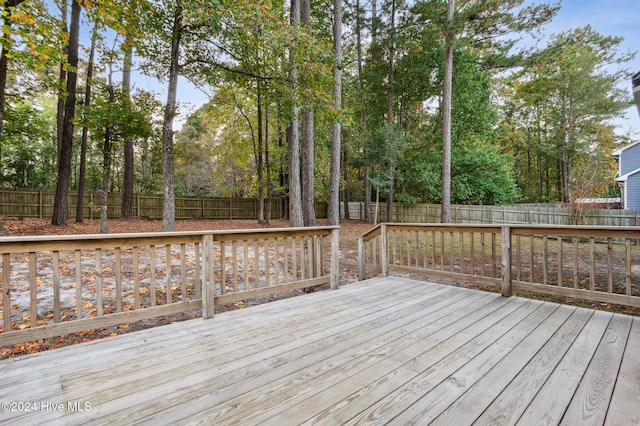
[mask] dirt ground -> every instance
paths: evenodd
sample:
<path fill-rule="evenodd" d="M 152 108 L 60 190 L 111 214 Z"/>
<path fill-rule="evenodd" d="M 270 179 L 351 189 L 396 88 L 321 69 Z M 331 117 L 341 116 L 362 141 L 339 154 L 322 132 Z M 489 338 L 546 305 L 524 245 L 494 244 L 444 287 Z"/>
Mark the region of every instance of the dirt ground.
<path fill-rule="evenodd" d="M 139 321 L 118 326 L 80 332 L 52 339 L 43 339 L 0 349 L 0 359 L 29 353 L 33 353 L 68 345 L 115 335 L 197 317 L 201 314 L 195 311 L 194 313 L 174 315 Z M 0 235 L 5 236 L 75 235 L 98 233 L 100 226 L 99 219 L 87 220 L 82 223 L 76 223 L 71 219 L 69 226 L 52 226 L 49 219 L 0 217 Z M 374 226 L 370 223 L 348 220 L 341 223 L 340 236 L 340 285 L 345 285 L 357 281 L 357 238 Z M 267 225 L 258 225 L 254 220 L 204 220 L 190 219 L 176 221 L 176 231 L 219 230 L 271 228 L 284 228 L 289 226 L 288 221 L 282 220 L 273 220 Z M 110 234 L 125 233 L 161 232 L 161 221 L 138 218 L 108 220 L 108 230 Z M 283 294 L 263 297 L 243 305 L 248 306 L 283 298 Z M 237 305 L 230 304 L 215 309 L 219 311 L 237 309 Z M 301 291 L 294 291 L 284 297 L 298 296 Z M 317 226 L 326 225 L 326 220 L 319 220 Z"/>

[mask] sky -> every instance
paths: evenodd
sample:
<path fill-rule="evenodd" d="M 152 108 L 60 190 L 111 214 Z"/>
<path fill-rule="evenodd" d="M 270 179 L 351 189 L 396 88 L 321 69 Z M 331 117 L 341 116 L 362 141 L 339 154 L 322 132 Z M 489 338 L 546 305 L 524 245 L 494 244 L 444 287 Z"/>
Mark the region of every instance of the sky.
<path fill-rule="evenodd" d="M 550 24 L 546 26 L 543 32 L 547 37 L 571 29 L 589 25 L 601 35 L 620 36 L 624 38 L 621 51 L 625 52 L 630 51 L 635 52 L 640 51 L 640 0 L 562 0 L 560 11 Z M 179 80 L 178 97 L 180 104 L 180 113 L 175 122 L 175 128 L 179 129 L 186 120 L 187 116 L 209 100 L 209 95 L 196 88 L 183 78 Z M 629 107 L 622 116 L 614 120 L 617 134 L 629 136 L 640 141 L 640 115 L 635 107 Z M 165 100 L 164 84 L 160 84 L 152 78 L 139 75 L 133 81 L 140 88 L 161 94 L 161 100 Z M 633 74 L 640 70 L 640 53 L 627 66 Z M 631 84 L 630 80 L 620 87 L 628 91 L 630 98 L 632 98 Z M 556 0 L 527 0 L 524 4 L 541 3 L 547 1 L 554 3 Z"/>

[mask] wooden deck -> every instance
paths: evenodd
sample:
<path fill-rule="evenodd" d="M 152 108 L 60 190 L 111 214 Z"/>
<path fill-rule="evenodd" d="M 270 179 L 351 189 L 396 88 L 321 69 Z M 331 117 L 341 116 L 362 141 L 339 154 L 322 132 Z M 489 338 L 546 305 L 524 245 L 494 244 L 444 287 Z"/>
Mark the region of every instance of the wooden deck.
<path fill-rule="evenodd" d="M 521 424 L 637 424 L 640 420 L 640 318 L 476 291 L 393 277 L 372 279 L 333 291 L 320 292 L 245 309 L 219 314 L 210 320 L 198 319 L 0 362 L 0 421 L 13 424 L 177 424 L 271 424 L 281 426 L 297 424 L 475 424 L 492 425 Z"/>

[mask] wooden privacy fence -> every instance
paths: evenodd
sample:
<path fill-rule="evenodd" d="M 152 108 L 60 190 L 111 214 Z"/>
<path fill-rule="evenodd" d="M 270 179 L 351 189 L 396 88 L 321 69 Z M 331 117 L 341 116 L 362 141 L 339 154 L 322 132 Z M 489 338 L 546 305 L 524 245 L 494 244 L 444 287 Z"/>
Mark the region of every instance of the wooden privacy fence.
<path fill-rule="evenodd" d="M 190 197 L 176 197 L 176 219 L 202 218 L 207 219 L 237 219 L 258 220 L 258 200 L 254 198 L 212 198 Z M 0 190 L 0 216 L 14 216 L 46 218 L 52 217 L 55 193 L 51 191 L 25 190 Z M 134 195 L 132 213 L 134 217 L 145 217 L 153 219 L 162 218 L 163 202 L 163 195 Z M 101 199 L 100 193 L 86 193 L 84 199 L 84 217 L 89 219 L 98 218 Z M 120 212 L 122 197 L 118 192 L 108 194 L 107 211 L 108 218 L 115 218 L 120 217 Z M 78 194 L 73 192 L 68 195 L 69 217 L 76 217 Z M 283 216 L 279 200 L 273 200 L 271 204 L 271 218 L 279 218 Z M 327 203 L 315 202 L 315 209 L 317 218 L 325 218 L 327 211 Z"/>
<path fill-rule="evenodd" d="M 215 305 L 237 302 L 260 296 L 330 283 L 332 288 L 337 288 L 338 266 L 338 227 L 311 227 L 256 230 L 189 232 L 0 238 L 1 265 L 0 346 L 50 337 L 138 320 L 201 309 L 204 318 L 213 317 Z"/>
<path fill-rule="evenodd" d="M 550 205 L 540 205 L 524 204 L 522 205 L 497 206 L 453 205 L 451 209 L 452 223 L 470 224 L 531 224 L 564 225 L 617 226 L 640 226 L 640 211 L 615 209 L 569 208 L 554 207 Z M 395 203 L 393 207 L 393 223 L 439 223 L 441 216 L 441 204 L 403 204 Z M 364 220 L 364 202 L 349 202 L 349 209 L 350 218 Z M 387 219 L 386 210 L 386 203 L 381 203 L 378 208 L 378 222 L 391 222 Z M 371 203 L 371 219 L 375 220 L 375 203 Z"/>
<path fill-rule="evenodd" d="M 521 225 L 391 224 L 381 224 L 359 238 L 359 277 L 364 279 L 376 274 L 388 275 L 391 270 L 483 284 L 501 289 L 503 295 L 508 296 L 515 290 L 521 290 L 630 306 L 640 307 L 640 247 L 631 244 L 640 237 L 639 228 Z"/>

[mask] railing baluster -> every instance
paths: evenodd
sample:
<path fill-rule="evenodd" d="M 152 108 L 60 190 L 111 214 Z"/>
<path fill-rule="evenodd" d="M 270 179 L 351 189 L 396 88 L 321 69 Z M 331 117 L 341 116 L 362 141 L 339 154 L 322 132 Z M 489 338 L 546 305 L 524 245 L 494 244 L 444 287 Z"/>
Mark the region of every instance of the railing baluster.
<path fill-rule="evenodd" d="M 529 264 L 530 262 L 530 274 L 529 281 L 530 283 L 534 283 L 535 262 L 534 249 L 535 251 L 534 240 L 534 235 L 530 233 L 529 239 L 530 237 L 530 245 L 529 249 L 530 257 Z"/>
<path fill-rule="evenodd" d="M 292 256 L 293 276 L 293 281 L 296 281 L 298 278 L 297 257 L 297 250 L 296 237 L 292 237 L 291 243 L 292 251 Z"/>
<path fill-rule="evenodd" d="M 449 236 L 450 256 L 450 269 L 449 267 L 450 272 L 455 272 L 454 263 L 455 263 L 454 256 L 454 233 L 450 231 Z"/>
<path fill-rule="evenodd" d="M 221 289 L 221 294 L 223 295 L 227 293 L 226 282 L 226 247 L 225 242 L 223 239 L 220 243 L 220 257 L 221 285 L 220 283 Z"/>
<path fill-rule="evenodd" d="M 283 261 L 283 276 L 284 282 L 286 285 L 289 281 L 289 258 L 288 254 L 289 252 L 289 248 L 287 242 L 288 242 L 288 238 L 284 238 L 282 239 Z M 361 263 L 364 265 L 364 262 Z"/>
<path fill-rule="evenodd" d="M 423 264 L 425 269 L 429 268 L 428 267 L 428 236 L 426 231 L 422 233 L 423 235 Z"/>
<path fill-rule="evenodd" d="M 595 291 L 595 282 L 596 278 L 595 271 L 595 239 L 594 237 L 590 237 L 590 289 L 591 291 Z"/>
<path fill-rule="evenodd" d="M 625 254 L 625 279 L 626 295 L 631 297 L 631 239 L 627 238 L 625 240 L 626 247 Z"/>
<path fill-rule="evenodd" d="M 38 301 L 37 296 L 38 289 L 36 271 L 37 271 L 36 258 L 36 252 L 30 252 L 28 256 L 29 256 L 29 271 L 30 293 L 30 321 L 31 327 L 37 326 L 37 305 Z"/>
<path fill-rule="evenodd" d="M 432 255 L 432 268 L 435 269 L 436 269 L 436 263 L 437 265 L 436 258 L 436 235 L 435 231 L 432 231 L 431 234 Z"/>
<path fill-rule="evenodd" d="M 233 291 L 236 292 L 238 291 L 238 261 L 237 244 L 237 240 L 233 240 L 235 241 L 232 241 L 232 273 Z"/>
<path fill-rule="evenodd" d="M 607 284 L 608 282 L 607 291 L 609 293 L 613 293 L 613 247 L 612 243 L 613 243 L 611 236 L 607 240 L 607 244 L 608 266 L 608 273 Z"/>
<path fill-rule="evenodd" d="M 517 281 L 521 281 L 521 237 L 522 237 L 519 233 L 516 237 L 516 279 Z"/>
<path fill-rule="evenodd" d="M 243 253 L 244 257 L 243 260 L 244 282 L 244 290 L 249 290 L 249 262 L 248 249 L 249 241 L 245 239 L 243 242 Z"/>
<path fill-rule="evenodd" d="M 441 249 L 441 256 L 440 261 L 441 271 L 444 271 L 444 259 L 446 255 L 445 250 L 445 235 L 444 231 L 440 231 Z"/>
<path fill-rule="evenodd" d="M 102 275 L 103 271 L 102 258 L 102 251 L 100 247 L 95 250 L 95 259 L 96 263 L 95 268 L 95 281 L 96 283 L 95 287 L 96 307 L 96 316 L 103 316 L 102 283 Z"/>
<path fill-rule="evenodd" d="M 563 264 L 563 244 L 562 237 L 560 234 L 557 238 L 558 244 L 558 258 L 557 262 L 558 268 L 557 286 L 562 287 L 563 285 L 563 270 L 562 272 Z"/>
<path fill-rule="evenodd" d="M 187 261 L 186 252 L 186 246 L 185 242 L 180 244 L 181 270 L 181 301 L 185 301 L 188 300 L 187 293 L 187 288 L 186 265 Z"/>
<path fill-rule="evenodd" d="M 75 253 L 75 283 L 76 305 L 76 319 L 83 319 L 83 302 L 82 281 L 81 276 L 82 272 L 81 261 L 81 250 L 76 248 Z"/>
<path fill-rule="evenodd" d="M 165 247 L 166 263 L 166 304 L 168 305 L 172 303 L 172 267 L 171 262 L 172 260 L 171 245 L 167 244 Z"/>
<path fill-rule="evenodd" d="M 472 230 L 470 233 L 470 265 L 471 275 L 476 275 L 475 268 L 475 234 Z"/>
<path fill-rule="evenodd" d="M 201 267 L 201 262 L 200 243 L 194 243 L 195 261 L 195 294 L 196 299 L 202 298 L 202 287 L 200 283 L 204 281 L 205 277 L 203 275 Z"/>
<path fill-rule="evenodd" d="M 496 235 L 495 233 L 491 233 L 491 246 L 492 252 L 491 257 L 492 255 L 492 268 L 493 272 L 492 277 L 496 279 L 497 273 L 497 266 L 496 245 Z"/>
<path fill-rule="evenodd" d="M 543 237 L 543 284 L 547 285 L 548 283 L 548 236 L 545 234 Z"/>
<path fill-rule="evenodd" d="M 280 257 L 279 248 L 279 239 L 275 239 L 273 240 L 274 246 L 274 285 L 277 285 L 276 286 L 280 284 L 279 269 L 279 261 Z"/>
<path fill-rule="evenodd" d="M 115 276 L 116 308 L 116 312 L 122 312 L 122 267 L 121 248 L 116 246 L 115 253 Z"/>
<path fill-rule="evenodd" d="M 2 273 L 3 281 L 2 285 L 3 309 L 3 315 L 4 331 L 7 332 L 12 330 L 11 312 L 11 303 L 10 266 L 11 261 L 10 257 L 10 253 L 3 253 L 3 275 Z"/>
<path fill-rule="evenodd" d="M 481 275 L 486 278 L 486 264 L 485 243 L 485 234 L 483 231 L 481 234 L 481 254 L 482 258 L 481 265 Z"/>
<path fill-rule="evenodd" d="M 61 311 L 60 302 L 60 266 L 59 251 L 55 250 L 52 254 L 53 258 L 53 291 L 54 313 L 54 322 L 59 324 Z"/>
<path fill-rule="evenodd" d="M 263 244 L 264 242 L 264 259 L 265 265 L 264 269 L 265 281 L 265 287 L 269 287 L 270 285 L 270 270 L 269 249 L 269 241 L 268 239 L 264 239 Z"/>
<path fill-rule="evenodd" d="M 465 270 L 464 265 L 465 248 L 464 239 L 464 233 L 462 230 L 460 233 L 460 267 L 459 272 L 463 274 Z"/>
<path fill-rule="evenodd" d="M 140 279 L 139 254 L 139 250 L 138 246 L 133 246 L 132 251 L 133 256 L 134 278 L 133 294 L 134 296 L 134 309 L 140 308 Z"/>
<path fill-rule="evenodd" d="M 573 239 L 573 247 L 574 251 L 573 255 L 574 259 L 573 270 L 573 287 L 577 289 L 578 287 L 578 283 L 579 279 L 578 272 L 579 255 L 578 248 L 579 250 L 578 241 L 578 237 L 574 236 Z"/>
<path fill-rule="evenodd" d="M 157 302 L 156 287 L 156 271 L 155 246 L 151 245 L 149 249 L 150 265 L 150 275 L 149 292 L 151 303 L 151 307 L 156 306 Z"/>
<path fill-rule="evenodd" d="M 259 263 L 259 243 L 257 238 L 253 240 L 254 254 L 253 258 L 254 272 L 254 288 L 256 288 L 260 287 L 259 282 L 259 270 L 260 272 Z"/>

